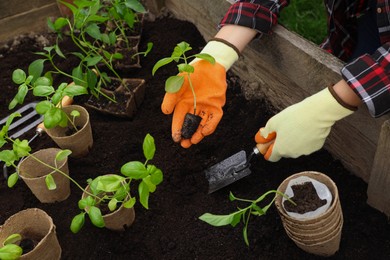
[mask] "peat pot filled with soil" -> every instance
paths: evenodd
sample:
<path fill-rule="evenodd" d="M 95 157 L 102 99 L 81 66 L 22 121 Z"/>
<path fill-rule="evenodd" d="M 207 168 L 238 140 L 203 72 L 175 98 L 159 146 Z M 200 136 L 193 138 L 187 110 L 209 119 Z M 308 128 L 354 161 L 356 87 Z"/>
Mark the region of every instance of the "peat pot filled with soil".
<path fill-rule="evenodd" d="M 72 122 L 68 122 L 68 127 L 63 127 L 57 126 L 46 130 L 47 133 L 60 148 L 64 149 L 68 149 L 72 151 L 71 157 L 79 158 L 80 157 L 86 156 L 89 152 L 93 144 L 93 139 L 92 132 L 89 115 L 88 111 L 84 107 L 77 105 L 70 105 L 62 108 Z M 79 111 L 79 116 L 74 117 L 71 115 L 73 111 Z M 77 131 L 72 127 L 70 126 L 75 126 L 77 129 Z"/>
<path fill-rule="evenodd" d="M 21 236 L 21 240 L 16 244 L 22 248 L 22 254 L 19 259 L 28 260 L 53 260 L 60 259 L 62 250 L 57 238 L 56 232 L 56 228 L 51 217 L 43 210 L 36 208 L 28 208 L 30 209 L 23 210 L 9 217 L 1 227 L 0 225 L 0 243 L 2 246 L 4 242 L 11 234 L 18 234 Z"/>
<path fill-rule="evenodd" d="M 295 243 L 299 247 L 309 253 L 322 256 L 330 256 L 335 254 L 339 249 L 340 242 L 343 223 L 343 216 L 338 194 L 338 189 L 334 182 L 326 175 L 318 172 L 310 171 L 307 171 L 295 174 L 282 181 L 277 190 L 287 195 L 296 205 L 295 205 L 281 196 L 276 197 L 275 204 L 283 223 L 283 226 L 287 234 Z"/>
<path fill-rule="evenodd" d="M 19 175 L 26 184 L 41 203 L 52 203 L 66 200 L 70 194 L 70 179 L 64 175 L 69 175 L 68 162 L 68 158 L 66 158 L 61 161 L 56 161 L 56 156 L 61 149 L 55 148 L 49 148 L 47 149 L 41 149 L 22 160 L 19 164 L 18 169 Z M 47 187 L 46 178 L 50 174 L 56 186 L 54 190 Z"/>
<path fill-rule="evenodd" d="M 145 94 L 145 79 L 137 79 L 133 78 L 123 79 L 122 82 L 118 79 L 112 78 L 110 87 L 102 88 L 101 90 L 107 97 L 102 96 L 97 97 L 91 96 L 85 105 L 104 114 L 112 115 L 118 117 L 129 118 L 133 118 L 137 111 L 139 110 L 144 98 Z"/>
<path fill-rule="evenodd" d="M 108 203 L 104 202 L 98 203 L 96 205 L 100 210 L 103 217 L 104 227 L 108 229 L 113 231 L 122 232 L 132 225 L 135 219 L 135 212 L 134 207 L 126 208 L 121 202 L 121 205 L 113 211 L 110 211 Z M 86 192 L 83 192 L 82 199 L 88 198 L 88 192 L 92 192 L 89 184 L 86 188 Z M 98 194 L 97 197 L 102 197 L 106 194 Z M 87 212 L 91 209 L 86 206 L 85 211 Z M 127 195 L 126 202 L 131 198 Z"/>

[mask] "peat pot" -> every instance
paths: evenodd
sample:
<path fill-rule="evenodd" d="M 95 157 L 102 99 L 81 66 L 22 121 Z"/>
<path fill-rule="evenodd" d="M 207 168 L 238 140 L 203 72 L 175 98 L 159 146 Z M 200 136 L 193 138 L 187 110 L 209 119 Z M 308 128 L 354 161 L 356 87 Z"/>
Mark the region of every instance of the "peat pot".
<path fill-rule="evenodd" d="M 78 105 L 70 105 L 63 108 L 64 112 L 71 118 L 70 114 L 74 109 L 80 112 L 80 116 L 75 118 L 75 124 L 78 128 L 77 132 L 69 134 L 70 127 L 62 127 L 58 126 L 50 129 L 46 129 L 46 132 L 61 149 L 68 149 L 72 151 L 71 157 L 79 158 L 87 155 L 93 144 L 93 140 L 92 131 L 91 127 L 89 114 L 87 110 L 83 107 Z"/>
<path fill-rule="evenodd" d="M 112 84 L 111 88 L 101 88 L 101 90 L 106 96 L 111 97 L 114 101 L 110 100 L 106 97 L 102 96 L 97 97 L 91 96 L 85 105 L 104 114 L 112 115 L 117 117 L 128 118 L 133 118 L 140 107 L 144 99 L 145 91 L 145 80 L 132 78 L 123 79 L 123 84 L 118 79 L 112 78 L 111 80 Z"/>
<path fill-rule="evenodd" d="M 23 237 L 20 245 L 23 249 L 23 253 L 20 259 L 25 260 L 53 260 L 60 259 L 62 251 L 56 235 L 56 228 L 51 217 L 43 210 L 36 208 L 30 208 L 17 213 L 8 218 L 2 226 L 0 226 L 0 244 L 3 244 L 6 238 L 12 234 L 19 234 Z M 29 245 L 24 247 L 23 244 Z"/>
<path fill-rule="evenodd" d="M 304 213 L 299 211 L 299 213 L 287 211 L 287 203 L 292 204 L 281 196 L 277 195 L 275 202 L 276 207 L 280 216 L 285 230 L 287 234 L 295 243 L 298 247 L 309 253 L 322 256 L 333 256 L 339 249 L 343 224 L 343 217 L 341 205 L 339 200 L 338 189 L 334 182 L 327 176 L 319 172 L 309 171 L 305 171 L 293 175 L 284 180 L 277 189 L 287 195 L 290 199 L 294 201 L 294 197 L 298 202 L 298 187 L 305 187 L 306 191 L 310 189 L 306 187 L 308 183 L 312 189 L 319 201 L 323 202 L 321 206 L 318 205 L 317 209 L 312 210 Z M 296 187 L 296 191 L 292 193 L 291 187 Z M 309 203 L 309 201 L 300 203 L 300 205 Z"/>
<path fill-rule="evenodd" d="M 130 208 L 126 208 L 122 205 L 114 211 L 110 213 L 106 214 L 102 213 L 103 214 L 103 218 L 105 225 L 106 228 L 113 231 L 121 232 L 125 231 L 126 228 L 131 226 L 133 223 L 135 219 L 135 212 L 134 207 Z M 83 199 L 87 197 L 89 195 L 85 192 L 83 192 L 82 197 Z M 90 192 L 90 187 L 89 184 L 86 188 L 86 191 Z M 88 211 L 88 208 L 84 209 Z"/>
<path fill-rule="evenodd" d="M 19 175 L 39 201 L 43 203 L 51 203 L 67 199 L 70 194 L 70 179 L 63 175 L 64 174 L 69 175 L 68 164 L 68 160 L 67 158 L 62 161 L 60 161 L 55 164 L 55 158 L 60 149 L 58 148 L 50 148 L 46 149 L 42 149 L 25 158 L 19 163 L 18 170 Z M 49 190 L 46 185 L 45 178 L 51 172 L 57 187 L 55 190 Z M 52 173 L 54 170 L 43 164 L 53 167 L 57 164 L 57 168 L 63 173 L 57 172 Z"/>

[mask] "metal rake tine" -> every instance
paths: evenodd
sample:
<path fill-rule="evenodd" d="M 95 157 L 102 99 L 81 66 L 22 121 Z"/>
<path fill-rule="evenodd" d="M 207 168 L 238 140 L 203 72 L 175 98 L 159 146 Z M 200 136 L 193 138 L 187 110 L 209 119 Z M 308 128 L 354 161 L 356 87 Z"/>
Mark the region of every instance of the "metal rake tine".
<path fill-rule="evenodd" d="M 30 103 L 25 105 L 18 109 L 19 110 L 17 110 L 13 112 L 17 112 L 21 114 L 27 110 L 31 108 L 35 109 L 35 107 L 38 102 L 32 102 Z M 0 125 L 4 124 L 8 119 L 10 117 L 8 116 L 6 117 L 1 120 L 0 121 Z M 30 113 L 33 114 L 33 112 Z"/>

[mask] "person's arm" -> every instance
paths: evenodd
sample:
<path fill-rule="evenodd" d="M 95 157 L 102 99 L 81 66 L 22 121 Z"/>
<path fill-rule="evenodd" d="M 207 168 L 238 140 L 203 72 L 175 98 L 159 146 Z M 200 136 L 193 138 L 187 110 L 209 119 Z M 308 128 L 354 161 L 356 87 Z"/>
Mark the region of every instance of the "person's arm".
<path fill-rule="evenodd" d="M 258 32 L 256 30 L 242 26 L 238 25 L 225 25 L 218 31 L 214 38 L 222 39 L 228 42 L 236 47 L 239 52 L 242 52 L 249 42 L 255 37 Z"/>
<path fill-rule="evenodd" d="M 365 54 L 345 65 L 341 71 L 342 77 L 352 91 L 361 99 L 364 104 L 366 104 L 369 112 L 373 117 L 378 117 L 390 111 L 390 91 L 389 87 L 390 81 L 390 43 L 386 43 L 380 47 L 371 55 Z"/>

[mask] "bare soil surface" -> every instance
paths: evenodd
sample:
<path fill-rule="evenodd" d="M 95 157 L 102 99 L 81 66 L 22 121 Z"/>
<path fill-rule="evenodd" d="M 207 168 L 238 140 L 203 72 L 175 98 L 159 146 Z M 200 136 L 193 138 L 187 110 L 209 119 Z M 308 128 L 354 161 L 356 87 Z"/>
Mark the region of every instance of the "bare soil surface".
<path fill-rule="evenodd" d="M 34 207 L 43 209 L 53 218 L 62 251 L 62 259 L 250 259 L 322 259 L 317 256 L 308 254 L 296 246 L 284 231 L 281 220 L 274 205 L 263 217 L 253 217 L 248 228 L 250 247 L 245 246 L 241 224 L 234 228 L 229 226 L 217 228 L 200 221 L 198 217 L 204 213 L 227 214 L 247 205 L 229 201 L 228 196 L 230 191 L 240 198 L 255 199 L 269 190 L 276 189 L 283 180 L 292 174 L 307 170 L 325 173 L 337 184 L 344 216 L 344 224 L 339 252 L 328 259 L 390 259 L 390 225 L 385 215 L 367 205 L 367 184 L 349 172 L 325 150 L 296 159 L 283 159 L 276 163 L 267 162 L 262 157 L 252 158 L 252 174 L 229 186 L 208 196 L 208 185 L 203 170 L 243 149 L 249 152 L 254 145 L 254 136 L 259 127 L 263 126 L 275 111 L 266 100 L 247 100 L 241 91 L 242 81 L 235 75 L 228 73 L 227 103 L 224 108 L 224 116 L 215 133 L 199 144 L 188 149 L 184 149 L 172 142 L 170 133 L 171 117 L 163 114 L 159 108 L 164 94 L 164 80 L 176 71 L 175 65 L 159 70 L 156 76 L 151 75 L 152 68 L 156 61 L 169 55 L 175 45 L 181 41 L 187 41 L 198 53 L 206 43 L 193 24 L 166 17 L 152 21 L 145 21 L 140 49 L 144 50 L 148 41 L 154 42 L 154 48 L 148 56 L 141 59 L 142 68 L 122 72 L 122 75 L 132 78 L 144 78 L 146 82 L 146 96 L 140 109 L 132 120 L 114 117 L 89 109 L 94 139 L 94 144 L 88 156 L 78 159 L 71 158 L 69 164 L 71 176 L 82 184 L 98 175 L 119 172 L 121 165 L 132 160 L 143 160 L 142 143 L 144 136 L 149 132 L 155 139 L 157 150 L 152 163 L 164 171 L 164 181 L 150 197 L 150 210 L 143 209 L 138 203 L 135 207 L 136 217 L 134 224 L 123 233 L 93 227 L 88 221 L 80 233 L 74 235 L 69 228 L 72 217 L 79 213 L 77 202 L 83 192 L 72 184 L 70 197 L 61 203 L 41 204 L 21 180 L 14 188 L 8 189 L 4 178 L 0 177 L 0 223 L 4 223 L 7 218 L 21 210 Z M 33 52 L 40 51 L 43 45 L 50 43 L 51 36 L 44 32 L 43 35 L 32 35 L 21 37 L 0 48 L 0 117 L 5 117 L 10 113 L 7 107 L 16 92 L 16 85 L 11 82 L 12 71 L 17 68 L 26 69 L 29 63 L 37 57 Z M 30 143 L 34 150 L 56 146 L 48 136 L 43 135 Z M 87 97 L 75 99 L 75 103 L 83 105 Z M 29 139 L 35 134 L 33 129 L 22 137 Z M 62 64 L 65 68 L 73 61 L 69 60 Z"/>

